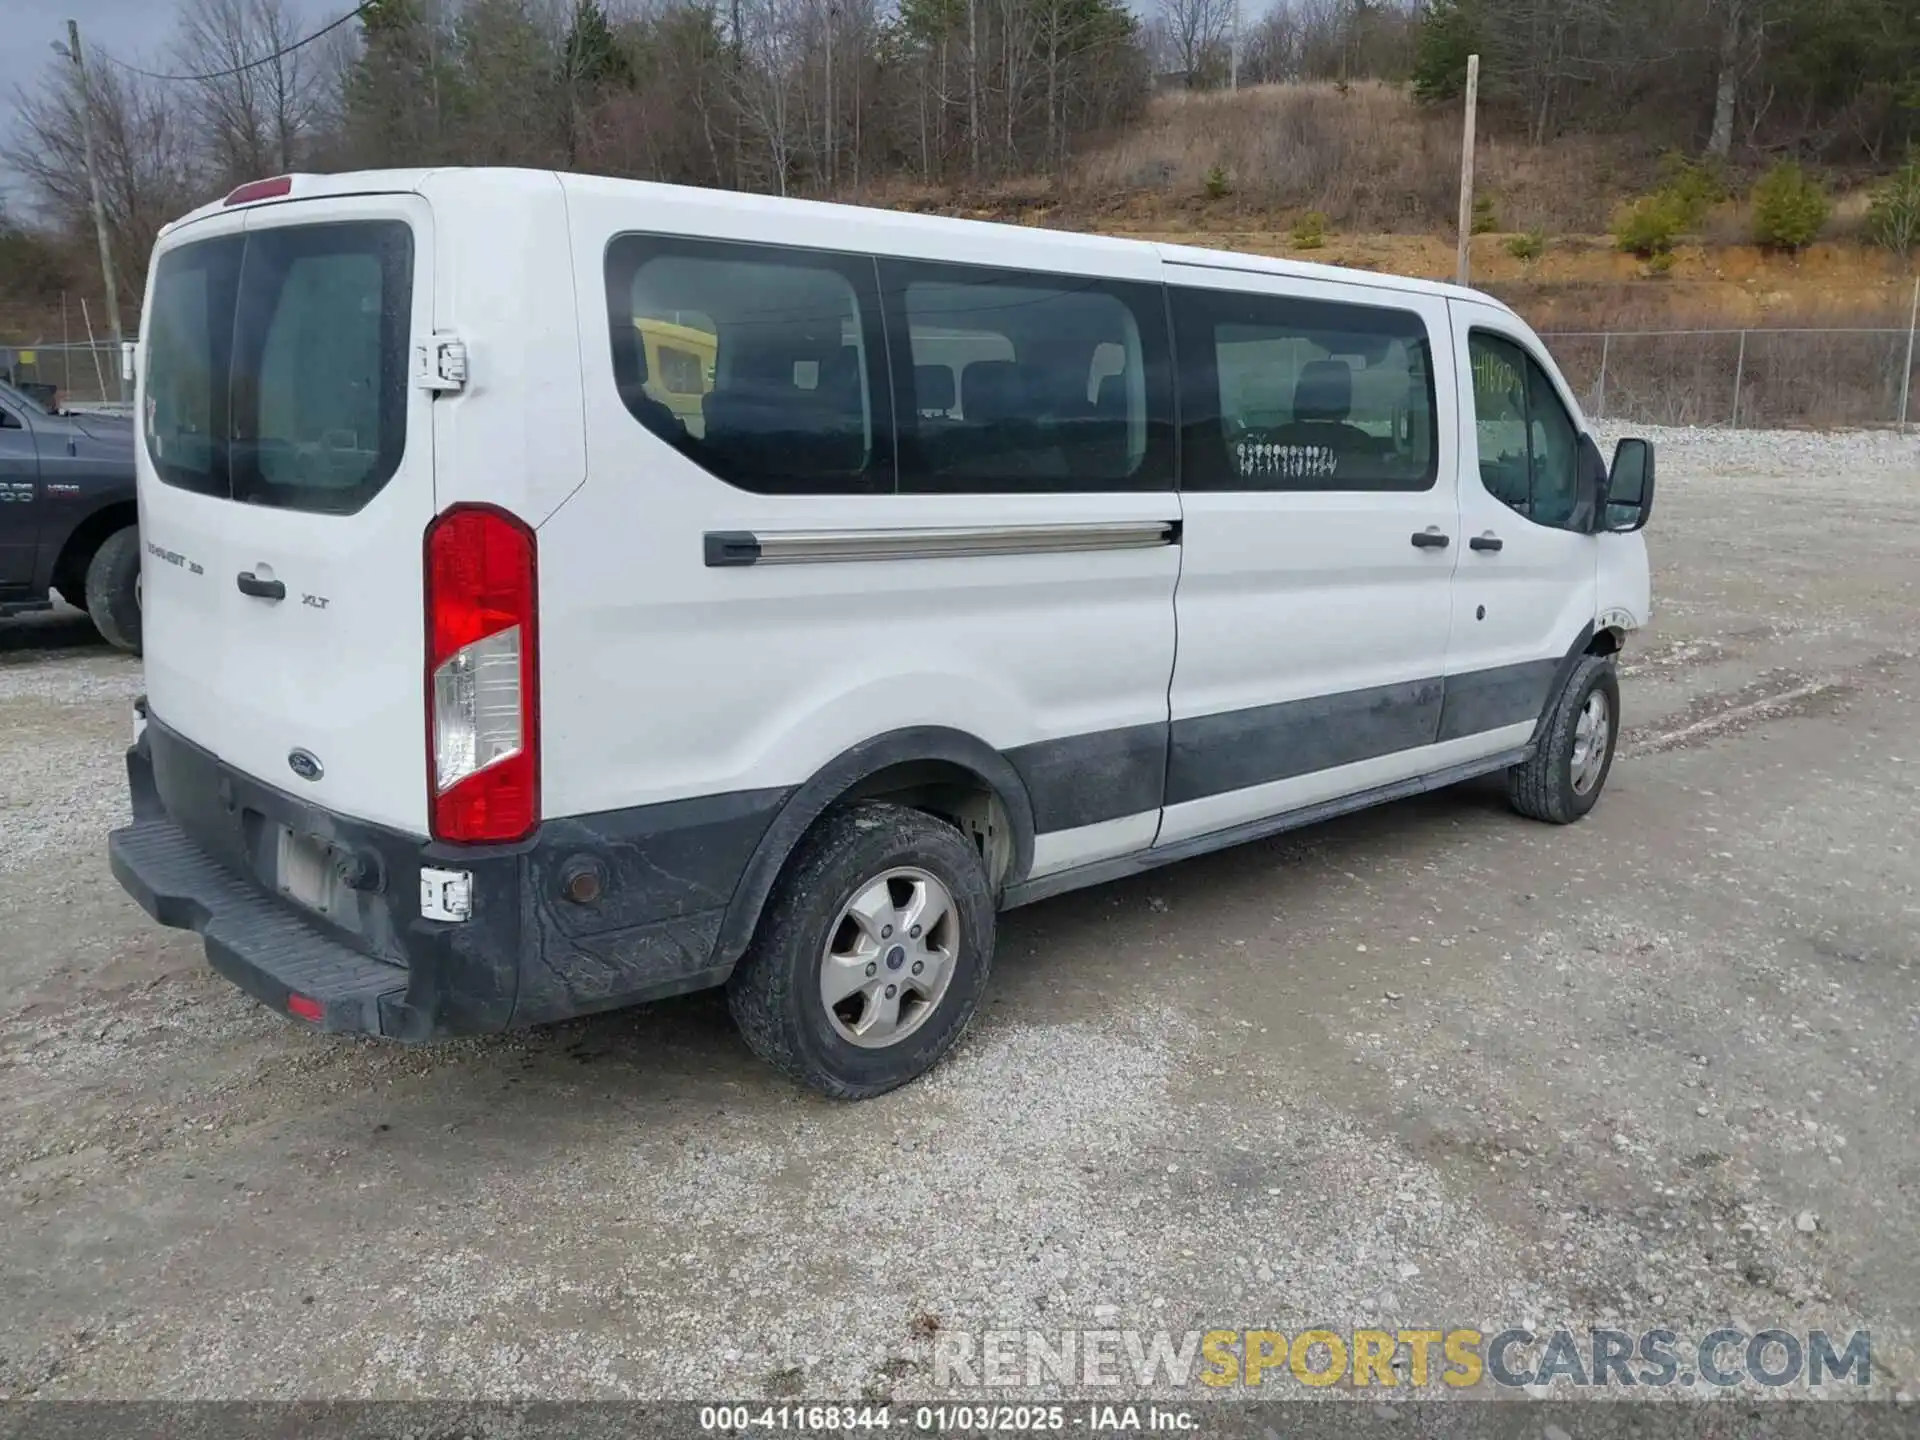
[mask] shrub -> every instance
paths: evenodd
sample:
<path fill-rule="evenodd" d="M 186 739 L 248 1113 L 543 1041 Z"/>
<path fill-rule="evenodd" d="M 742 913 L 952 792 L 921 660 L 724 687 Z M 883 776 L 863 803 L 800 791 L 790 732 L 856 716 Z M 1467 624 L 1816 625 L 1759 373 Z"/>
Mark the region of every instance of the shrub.
<path fill-rule="evenodd" d="M 1204 188 L 1206 196 L 1210 199 L 1217 200 L 1223 199 L 1232 193 L 1232 188 L 1224 168 L 1216 162 L 1209 170 L 1204 179 Z"/>
<path fill-rule="evenodd" d="M 1624 209 L 1616 219 L 1613 233 L 1617 248 L 1645 259 L 1670 253 L 1687 227 L 1683 204 L 1670 193 L 1662 191 L 1639 198 Z"/>
<path fill-rule="evenodd" d="M 1675 255 L 1670 250 L 1654 254 L 1647 259 L 1645 268 L 1649 277 L 1656 278 L 1666 276 L 1672 269 L 1675 262 Z"/>
<path fill-rule="evenodd" d="M 1774 166 L 1755 186 L 1752 195 L 1754 240 L 1764 248 L 1797 251 L 1812 243 L 1827 222 L 1832 206 L 1820 186 L 1795 163 L 1783 162 Z"/>
<path fill-rule="evenodd" d="M 1497 232 L 1501 227 L 1494 199 L 1490 194 L 1482 193 L 1474 198 L 1471 219 L 1471 233 L 1477 235 Z"/>
<path fill-rule="evenodd" d="M 1510 237 L 1506 243 L 1507 252 L 1514 258 L 1526 262 L 1534 261 L 1544 253 L 1546 246 L 1546 237 L 1542 231 L 1535 229 L 1522 234 Z"/>
<path fill-rule="evenodd" d="M 1872 193 L 1866 223 L 1866 233 L 1872 242 L 1904 257 L 1920 247 L 1920 155 L 1910 154 L 1907 163 Z"/>
<path fill-rule="evenodd" d="M 1324 245 L 1327 231 L 1327 217 L 1319 211 L 1310 211 L 1298 219 L 1292 227 L 1291 235 L 1294 246 L 1299 249 L 1318 249 Z"/>
<path fill-rule="evenodd" d="M 1711 159 L 1696 161 L 1677 151 L 1669 151 L 1661 161 L 1662 182 L 1661 191 L 1673 200 L 1681 216 L 1684 229 L 1695 230 L 1701 225 L 1712 208 L 1731 197 L 1731 192 L 1716 162 Z"/>

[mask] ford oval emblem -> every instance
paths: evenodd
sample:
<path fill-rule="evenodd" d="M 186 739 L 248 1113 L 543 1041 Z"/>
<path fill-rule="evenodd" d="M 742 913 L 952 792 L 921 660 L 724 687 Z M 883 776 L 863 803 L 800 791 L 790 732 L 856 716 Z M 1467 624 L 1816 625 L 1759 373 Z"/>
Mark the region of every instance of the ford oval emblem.
<path fill-rule="evenodd" d="M 304 748 L 297 748 L 289 752 L 287 759 L 289 766 L 298 777 L 309 782 L 319 780 L 324 773 L 324 767 L 317 757 Z"/>

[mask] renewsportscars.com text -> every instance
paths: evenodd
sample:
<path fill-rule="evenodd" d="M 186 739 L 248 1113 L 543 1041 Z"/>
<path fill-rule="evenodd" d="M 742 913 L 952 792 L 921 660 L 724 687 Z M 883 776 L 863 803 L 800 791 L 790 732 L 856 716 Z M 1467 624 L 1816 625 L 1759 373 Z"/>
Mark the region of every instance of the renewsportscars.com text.
<path fill-rule="evenodd" d="M 1183 1332 L 1108 1330 L 941 1332 L 935 1337 L 934 1382 L 937 1387 L 1030 1389 L 1049 1384 L 1076 1387 L 1199 1387 L 1219 1392 L 1292 1386 L 1460 1390 L 1486 1385 L 1503 1388 L 1556 1387 L 1866 1387 L 1872 1385 L 1871 1332 L 1859 1330 L 1836 1339 L 1823 1330 L 1745 1329 L 1727 1326 L 1688 1336 L 1673 1329 L 1474 1329 L 1221 1329 Z"/>

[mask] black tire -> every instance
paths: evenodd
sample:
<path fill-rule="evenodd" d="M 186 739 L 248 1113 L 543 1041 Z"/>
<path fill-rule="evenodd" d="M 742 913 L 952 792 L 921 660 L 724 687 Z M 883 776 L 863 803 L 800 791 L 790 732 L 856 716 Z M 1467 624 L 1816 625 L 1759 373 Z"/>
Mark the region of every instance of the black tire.
<path fill-rule="evenodd" d="M 1541 728 L 1539 745 L 1530 760 L 1509 770 L 1509 800 L 1514 809 L 1524 816 L 1552 824 L 1569 824 L 1585 816 L 1596 803 L 1609 777 L 1620 730 L 1619 686 L 1612 656 L 1588 655 L 1576 666 Z M 1591 695 L 1602 691 L 1607 703 L 1608 732 L 1599 772 L 1585 791 L 1575 788 L 1573 769 L 1576 725 Z"/>
<path fill-rule="evenodd" d="M 86 608 L 97 630 L 112 645 L 135 656 L 141 654 L 142 632 L 139 585 L 140 553 L 137 527 L 129 526 L 110 534 L 94 553 L 86 569 L 84 591 Z"/>
<path fill-rule="evenodd" d="M 863 1099 L 889 1091 L 925 1073 L 954 1046 L 972 1018 L 988 978 L 994 943 L 996 907 L 989 876 L 977 850 L 958 830 L 922 812 L 895 805 L 862 803 L 828 812 L 796 849 L 770 896 L 753 942 L 728 982 L 728 1005 L 751 1050 L 796 1080 L 835 1099 Z M 960 926 L 950 979 L 940 1000 L 912 1032 L 885 1048 L 861 1048 L 838 1033 L 820 996 L 820 975 L 832 931 L 846 906 L 877 877 L 896 867 L 917 867 L 940 881 L 950 893 Z"/>

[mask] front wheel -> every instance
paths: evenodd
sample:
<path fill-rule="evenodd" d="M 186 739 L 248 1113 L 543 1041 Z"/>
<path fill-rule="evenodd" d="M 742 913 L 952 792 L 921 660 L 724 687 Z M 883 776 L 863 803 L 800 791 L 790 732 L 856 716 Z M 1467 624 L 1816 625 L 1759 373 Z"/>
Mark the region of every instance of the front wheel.
<path fill-rule="evenodd" d="M 1576 667 L 1541 728 L 1538 745 L 1532 758 L 1509 771 L 1509 801 L 1520 814 L 1549 823 L 1568 824 L 1581 818 L 1595 805 L 1610 773 L 1619 731 L 1619 687 L 1613 657 L 1588 655 Z"/>
<path fill-rule="evenodd" d="M 108 536 L 96 550 L 87 567 L 84 584 L 85 603 L 90 618 L 104 639 L 119 649 L 137 655 L 141 653 L 142 631 L 139 536 L 136 526 L 128 526 Z"/>
<path fill-rule="evenodd" d="M 796 1079 L 835 1098 L 862 1099 L 896 1088 L 927 1071 L 956 1043 L 974 1014 L 990 970 L 996 919 L 991 882 L 980 855 L 957 829 L 921 812 L 895 805 L 864 803 L 829 812 L 803 841 L 776 885 L 752 945 L 728 983 L 729 1006 L 750 1049 Z"/>

